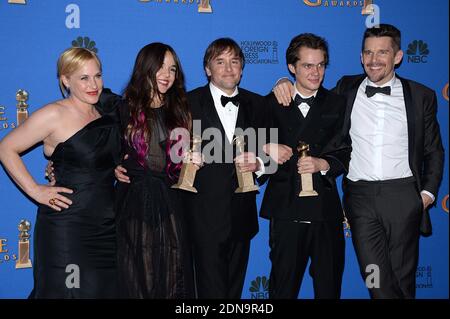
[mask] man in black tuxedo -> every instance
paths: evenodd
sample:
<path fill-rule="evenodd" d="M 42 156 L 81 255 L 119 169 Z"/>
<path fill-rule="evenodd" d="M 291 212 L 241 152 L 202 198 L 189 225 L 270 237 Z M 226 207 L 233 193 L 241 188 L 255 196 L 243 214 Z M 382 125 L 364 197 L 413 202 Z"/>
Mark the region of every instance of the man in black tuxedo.
<path fill-rule="evenodd" d="M 379 286 L 374 287 L 366 280 L 372 298 L 415 298 L 415 276 L 418 260 L 420 230 L 421 220 L 423 233 L 431 232 L 428 208 L 435 200 L 443 173 L 444 153 L 438 123 L 436 117 L 437 105 L 435 92 L 419 83 L 404 79 L 396 75 L 394 69 L 401 62 L 403 55 L 401 49 L 401 32 L 393 26 L 384 24 L 377 28 L 366 29 L 363 41 L 362 62 L 367 75 L 343 77 L 337 84 L 336 92 L 347 97 L 349 111 L 345 129 L 349 130 L 353 144 L 352 158 L 348 175 L 344 182 L 344 203 L 352 230 L 354 244 L 363 277 L 370 275 L 366 268 L 371 264 L 379 266 L 380 276 Z"/>
<path fill-rule="evenodd" d="M 279 135 L 279 145 L 273 144 L 266 146 L 266 150 L 280 165 L 277 172 L 272 175 L 265 175 L 260 179 L 269 178 L 260 213 L 262 217 L 270 218 L 270 242 L 272 267 L 270 276 L 269 293 L 270 298 L 297 299 L 302 279 L 309 259 L 311 259 L 310 273 L 313 279 L 315 298 L 324 298 L 339 299 L 340 295 L 345 253 L 345 242 L 343 234 L 343 212 L 335 181 L 336 177 L 347 171 L 350 153 L 350 141 L 342 133 L 345 111 L 345 99 L 325 89 L 322 84 L 328 60 L 328 46 L 325 40 L 313 34 L 299 34 L 293 38 L 286 53 L 286 59 L 290 72 L 294 75 L 296 80 L 289 107 L 282 107 L 277 101 L 273 93 L 267 97 L 272 121 L 272 127 L 277 128 Z M 314 197 L 299 197 L 301 180 L 300 174 L 312 173 L 314 188 L 319 195 Z M 310 156 L 300 159 L 296 149 L 300 140 L 310 145 Z"/>
<path fill-rule="evenodd" d="M 258 231 L 258 225 L 256 203 L 256 192 L 242 193 L 234 193 L 238 186 L 235 162 L 239 164 L 239 169 L 244 172 L 257 172 L 263 162 L 256 158 L 256 149 L 250 150 L 236 157 L 226 158 L 227 149 L 234 153 L 232 143 L 235 133 L 239 129 L 257 128 L 264 125 L 264 97 L 238 87 L 244 65 L 244 55 L 237 43 L 230 38 L 221 38 L 211 43 L 204 54 L 204 66 L 209 82 L 206 86 L 197 88 L 187 94 L 194 124 L 194 134 L 199 134 L 195 124 L 200 121 L 203 138 L 202 147 L 205 163 L 204 167 L 197 172 L 194 185 L 198 192 L 189 196 L 191 201 L 187 213 L 187 221 L 192 240 L 197 292 L 199 298 L 240 298 L 242 291 L 249 257 L 250 241 Z M 211 133 L 211 140 L 206 140 Z M 215 146 L 211 152 L 211 145 Z"/>
<path fill-rule="evenodd" d="M 436 95 L 434 91 L 416 82 L 399 77 L 395 72 L 395 67 L 400 64 L 403 56 L 400 31 L 392 25 L 382 24 L 377 27 L 367 29 L 364 35 L 361 59 L 366 75 L 344 76 L 338 83 L 335 90 L 347 98 L 347 109 L 344 130 L 349 131 L 352 142 L 352 151 L 348 174 L 344 180 L 344 205 L 352 231 L 352 238 L 362 274 L 372 298 L 415 298 L 415 275 L 418 262 L 420 232 L 425 235 L 431 235 L 430 217 L 427 210 L 435 200 L 443 174 L 444 154 L 439 127 L 436 117 L 437 108 Z"/>

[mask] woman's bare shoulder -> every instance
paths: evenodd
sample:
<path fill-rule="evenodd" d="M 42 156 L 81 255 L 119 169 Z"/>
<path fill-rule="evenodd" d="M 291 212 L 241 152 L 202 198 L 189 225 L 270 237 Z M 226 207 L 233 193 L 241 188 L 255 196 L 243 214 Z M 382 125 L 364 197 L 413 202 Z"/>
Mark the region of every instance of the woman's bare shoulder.
<path fill-rule="evenodd" d="M 63 117 L 66 112 L 67 106 L 67 102 L 64 100 L 59 100 L 47 104 L 42 107 L 33 113 L 33 115 L 39 116 L 51 119 L 57 119 Z"/>

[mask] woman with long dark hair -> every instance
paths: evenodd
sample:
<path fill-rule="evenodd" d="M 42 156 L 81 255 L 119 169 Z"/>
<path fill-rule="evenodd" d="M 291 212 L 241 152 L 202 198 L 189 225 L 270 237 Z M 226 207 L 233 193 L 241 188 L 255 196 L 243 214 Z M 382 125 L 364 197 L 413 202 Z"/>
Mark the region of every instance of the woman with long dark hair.
<path fill-rule="evenodd" d="M 119 287 L 123 298 L 186 298 L 193 297 L 193 279 L 186 234 L 183 228 L 182 201 L 183 192 L 170 188 L 181 165 L 169 157 L 171 147 L 180 140 L 171 141 L 170 136 L 177 127 L 191 131 L 191 118 L 185 94 L 184 77 L 180 62 L 175 52 L 170 46 L 160 43 L 152 43 L 142 48 L 138 54 L 130 80 L 124 92 L 124 104 L 119 108 L 123 133 L 123 153 L 128 155 L 122 164 L 130 179 L 129 183 L 119 182 L 117 187 L 116 208 L 116 219 L 118 242 L 118 271 Z"/>

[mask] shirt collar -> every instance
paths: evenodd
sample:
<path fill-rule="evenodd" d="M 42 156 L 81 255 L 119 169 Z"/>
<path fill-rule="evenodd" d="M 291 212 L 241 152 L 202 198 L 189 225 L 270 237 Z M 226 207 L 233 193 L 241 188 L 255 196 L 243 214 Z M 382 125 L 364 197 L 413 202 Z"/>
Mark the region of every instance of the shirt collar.
<path fill-rule="evenodd" d="M 309 96 L 305 96 L 299 92 L 295 84 L 294 85 L 294 93 L 292 97 L 292 100 L 294 100 L 296 95 L 298 94 L 299 95 L 303 98 L 308 98 L 312 96 L 316 97 L 316 96 L 318 92 L 318 90 L 315 91 L 314 94 L 313 94 Z"/>
<path fill-rule="evenodd" d="M 394 74 L 391 80 L 390 80 L 381 86 L 378 85 L 369 80 L 368 76 L 367 78 L 366 76 L 366 86 L 383 87 L 388 87 L 388 86 L 392 87 L 396 84 L 397 78 L 395 72 Z"/>
<path fill-rule="evenodd" d="M 232 97 L 236 96 L 239 92 L 238 91 L 238 87 L 235 88 L 235 90 L 232 95 L 229 95 L 217 87 L 211 82 L 210 81 L 209 85 L 212 96 L 216 105 L 221 105 L 221 96 L 223 95 L 228 97 Z"/>

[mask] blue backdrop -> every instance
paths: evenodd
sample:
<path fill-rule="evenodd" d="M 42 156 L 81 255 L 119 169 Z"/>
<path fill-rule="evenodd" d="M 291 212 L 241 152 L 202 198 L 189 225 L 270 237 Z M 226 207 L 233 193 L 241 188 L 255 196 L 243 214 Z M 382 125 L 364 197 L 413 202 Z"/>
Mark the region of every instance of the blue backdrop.
<path fill-rule="evenodd" d="M 96 48 L 102 61 L 105 85 L 117 93 L 122 91 L 128 79 L 137 53 L 141 47 L 150 42 L 159 41 L 171 44 L 180 56 L 187 79 L 187 88 L 191 89 L 205 84 L 206 80 L 202 66 L 203 52 L 212 40 L 225 36 L 234 38 L 243 47 L 247 60 L 241 86 L 262 94 L 268 93 L 276 79 L 287 74 L 285 51 L 292 37 L 302 32 L 313 32 L 329 40 L 331 60 L 324 85 L 330 89 L 342 75 L 361 73 L 360 54 L 362 34 L 365 28 L 367 16 L 362 14 L 363 6 L 372 2 L 377 5 L 375 18 L 379 15 L 381 22 L 394 24 L 402 31 L 405 56 L 398 74 L 425 84 L 437 92 L 439 106 L 438 115 L 445 148 L 448 155 L 448 35 L 449 29 L 448 0 L 385 0 L 363 1 L 291 0 L 210 0 L 212 13 L 201 13 L 198 9 L 200 0 L 95 0 L 0 0 L 0 139 L 17 125 L 15 96 L 18 88 L 29 91 L 29 113 L 60 97 L 56 76 L 56 61 L 59 54 L 68 47 L 75 45 Z M 21 219 L 28 219 L 34 225 L 36 207 L 12 183 L 4 171 L 0 169 L 0 298 L 26 298 L 32 287 L 32 269 L 15 269 L 18 247 L 18 224 Z M 436 207 L 430 211 L 435 233 L 430 237 L 421 239 L 419 267 L 417 273 L 417 298 L 448 298 L 448 238 L 448 157 L 446 157 L 445 172 Z M 267 298 L 267 280 L 270 269 L 268 254 L 268 221 L 260 219 L 260 233 L 252 242 L 250 260 L 242 298 Z M 360 275 L 351 240 L 346 238 L 346 262 L 342 292 L 343 298 L 369 298 Z M 43 157 L 42 146 L 38 147 L 22 156 L 32 175 L 40 182 L 44 183 L 44 169 L 46 162 Z M 299 298 L 313 297 L 311 279 L 306 274 Z"/>

